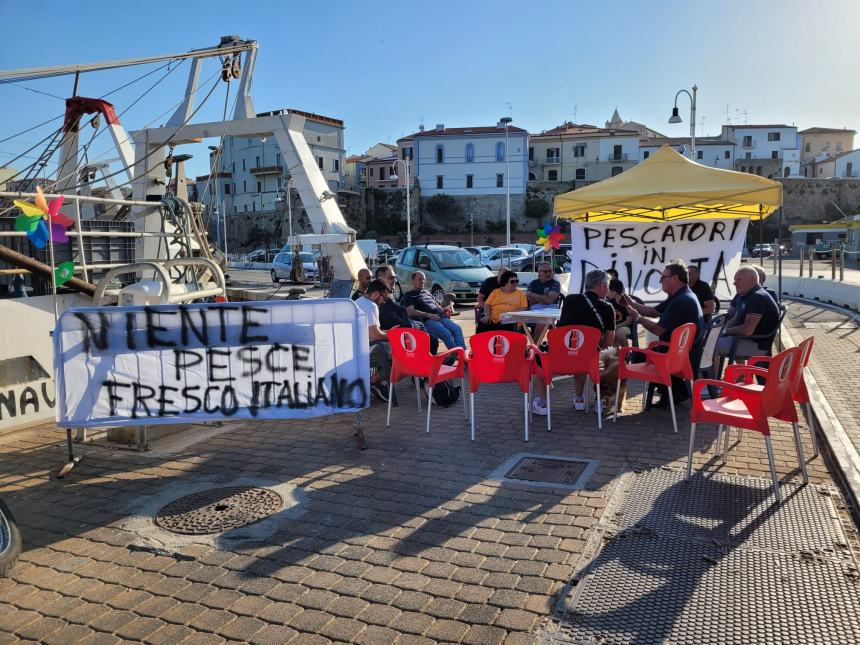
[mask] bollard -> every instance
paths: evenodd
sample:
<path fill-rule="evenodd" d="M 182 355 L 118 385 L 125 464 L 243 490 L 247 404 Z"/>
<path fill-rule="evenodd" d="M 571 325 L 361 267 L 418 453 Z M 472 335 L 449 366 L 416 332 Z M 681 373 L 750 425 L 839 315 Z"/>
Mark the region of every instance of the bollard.
<path fill-rule="evenodd" d="M 839 280 L 844 282 L 845 260 L 845 248 L 844 243 L 840 248 L 840 275 Z"/>
<path fill-rule="evenodd" d="M 801 279 L 804 275 L 804 270 L 805 248 L 800 246 L 799 260 L 800 264 L 799 265 L 799 276 Z"/>
<path fill-rule="evenodd" d="M 837 249 L 834 243 L 831 250 L 831 279 L 835 281 L 836 279 L 836 265 Z"/>
<path fill-rule="evenodd" d="M 813 274 L 813 270 L 814 250 L 810 248 L 809 255 L 809 273 L 808 278 L 812 278 Z"/>

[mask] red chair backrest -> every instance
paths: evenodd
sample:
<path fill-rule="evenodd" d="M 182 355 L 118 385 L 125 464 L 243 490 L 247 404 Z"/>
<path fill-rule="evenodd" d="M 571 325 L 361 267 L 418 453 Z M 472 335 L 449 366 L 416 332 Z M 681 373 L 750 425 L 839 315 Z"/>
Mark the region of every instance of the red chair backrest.
<path fill-rule="evenodd" d="M 800 403 L 805 403 L 809 402 L 809 396 L 804 377 L 803 368 L 807 366 L 809 362 L 812 348 L 814 341 L 814 336 L 810 336 L 798 345 L 801 350 L 801 354 L 800 367 L 797 374 L 796 385 L 793 391 L 793 395 L 796 401 Z"/>
<path fill-rule="evenodd" d="M 791 400 L 796 380 L 797 368 L 802 365 L 801 360 L 801 351 L 799 347 L 795 347 L 786 350 L 775 356 L 770 365 L 765 385 L 761 393 L 762 412 L 769 417 L 776 417 L 784 407 L 787 401 Z"/>
<path fill-rule="evenodd" d="M 528 341 L 523 334 L 505 331 L 491 331 L 475 334 L 469 339 L 471 354 L 468 365 L 469 371 L 470 391 L 475 392 L 479 383 L 497 383 L 516 382 L 527 391 L 531 373 L 530 361 L 526 357 Z"/>
<path fill-rule="evenodd" d="M 692 375 L 687 376 L 686 374 L 689 370 L 689 356 L 691 348 L 696 336 L 697 328 L 695 323 L 686 323 L 675 329 L 671 334 L 667 356 L 667 364 L 669 373 L 673 375 L 684 373 L 686 378 L 692 378 Z"/>
<path fill-rule="evenodd" d="M 571 325 L 560 327 L 550 330 L 547 336 L 548 351 L 541 354 L 541 361 L 548 361 L 548 368 L 553 375 L 589 374 L 595 382 L 599 381 L 599 359 L 600 349 L 599 345 L 602 335 L 601 330 L 588 326 Z"/>
<path fill-rule="evenodd" d="M 429 333 L 413 328 L 393 328 L 388 331 L 388 340 L 391 348 L 392 358 L 392 370 L 399 376 L 427 376 L 432 369 Z"/>

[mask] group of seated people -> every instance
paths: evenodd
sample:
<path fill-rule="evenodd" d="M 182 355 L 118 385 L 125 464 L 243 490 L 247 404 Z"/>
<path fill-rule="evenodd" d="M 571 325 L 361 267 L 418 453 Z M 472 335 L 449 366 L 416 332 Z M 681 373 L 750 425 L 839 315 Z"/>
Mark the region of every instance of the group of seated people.
<path fill-rule="evenodd" d="M 582 325 L 601 329 L 600 347 L 625 346 L 635 339 L 638 327 L 642 327 L 662 341 L 668 342 L 674 330 L 687 323 L 695 323 L 697 332 L 690 354 L 691 364 L 696 374 L 701 357 L 703 330 L 719 306 L 710 286 L 700 280 L 698 268 L 677 260 L 666 265 L 661 272 L 660 285 L 667 298 L 655 306 L 647 305 L 627 293 L 615 270 L 594 270 L 585 275 L 583 293 L 561 296 L 561 288 L 548 262 L 538 266 L 538 277 L 521 291 L 516 273 L 504 267 L 494 276 L 485 280 L 479 291 L 476 312 L 477 332 L 500 330 L 516 331 L 516 325 L 502 323 L 502 317 L 506 312 L 561 308 L 557 326 Z M 430 337 L 431 352 L 436 354 L 440 340 L 448 348 L 466 348 L 462 328 L 450 318 L 457 315 L 453 308 L 440 305 L 426 287 L 426 276 L 419 270 L 411 275 L 412 288 L 398 301 L 392 297 L 396 278 L 391 266 L 377 267 L 375 277 L 365 268 L 359 274 L 359 286 L 353 298 L 368 317 L 372 367 L 376 367 L 371 389 L 376 397 L 387 401 L 387 375 L 390 368 L 391 353 L 387 343 L 387 330 L 396 327 L 410 327 L 426 331 Z M 743 358 L 769 353 L 780 319 L 777 295 L 764 287 L 764 270 L 753 265 L 740 268 L 733 277 L 737 293 L 730 305 L 717 347 L 717 353 Z M 651 407 L 667 407 L 670 395 L 676 405 L 690 397 L 686 385 L 681 379 L 673 379 L 671 394 L 665 386 L 654 387 L 659 399 L 650 402 Z M 574 410 L 585 410 L 584 377 L 575 379 Z M 532 407 L 537 414 L 547 414 L 544 402 L 538 396 Z M 658 346 L 655 351 L 665 351 L 665 346 Z"/>

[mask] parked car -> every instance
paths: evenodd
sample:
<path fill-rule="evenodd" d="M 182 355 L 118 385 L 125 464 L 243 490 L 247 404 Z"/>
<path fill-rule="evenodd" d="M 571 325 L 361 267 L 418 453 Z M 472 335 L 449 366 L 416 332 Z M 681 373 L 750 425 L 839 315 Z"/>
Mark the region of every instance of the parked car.
<path fill-rule="evenodd" d="M 490 250 L 484 253 L 479 260 L 489 269 L 493 271 L 498 271 L 503 262 L 506 266 L 517 260 L 527 257 L 529 254 L 523 249 L 515 247 L 498 247 Z"/>
<path fill-rule="evenodd" d="M 486 245 L 481 246 L 475 246 L 463 247 L 468 251 L 477 257 L 481 257 L 483 253 L 493 249 L 493 247 Z"/>
<path fill-rule="evenodd" d="M 569 269 L 569 260 L 564 252 L 559 250 L 555 250 L 548 252 L 542 249 L 521 259 L 514 260 L 509 267 L 514 271 L 531 272 L 535 271 L 538 265 L 544 261 L 549 262 L 553 265 L 555 273 L 561 273 Z"/>
<path fill-rule="evenodd" d="M 753 257 L 769 257 L 773 255 L 774 251 L 773 244 L 756 244 L 753 248 L 751 255 Z"/>
<path fill-rule="evenodd" d="M 535 244 L 527 243 L 512 243 L 510 247 L 520 248 L 524 250 L 529 254 L 535 253 L 536 252 L 543 248 Z"/>
<path fill-rule="evenodd" d="M 282 280 L 289 280 L 292 268 L 293 256 L 294 254 L 288 251 L 281 251 L 276 256 L 272 264 L 271 271 L 271 278 L 274 283 L 278 283 Z M 317 271 L 317 264 L 315 254 L 308 252 L 302 252 L 298 254 L 302 263 L 305 279 L 312 280 L 316 277 Z"/>
<path fill-rule="evenodd" d="M 482 263 L 479 259 L 464 249 L 452 246 L 431 244 L 431 245 L 404 248 L 395 265 L 396 284 L 395 289 L 395 297 L 399 298 L 402 292 L 411 289 L 411 275 L 418 270 L 424 272 L 427 277 L 426 287 L 441 305 L 444 293 L 453 293 L 457 303 L 476 300 L 478 290 L 485 279 L 494 275 Z"/>
<path fill-rule="evenodd" d="M 388 263 L 391 257 L 395 256 L 395 251 L 389 244 L 385 243 L 377 243 L 376 247 L 377 251 L 376 259 L 377 263 L 382 264 Z"/>
<path fill-rule="evenodd" d="M 818 241 L 814 248 L 814 257 L 817 259 L 830 259 L 832 256 L 833 245 L 831 243 L 822 241 Z"/>
<path fill-rule="evenodd" d="M 266 262 L 266 249 L 257 249 L 247 254 L 247 262 Z"/>

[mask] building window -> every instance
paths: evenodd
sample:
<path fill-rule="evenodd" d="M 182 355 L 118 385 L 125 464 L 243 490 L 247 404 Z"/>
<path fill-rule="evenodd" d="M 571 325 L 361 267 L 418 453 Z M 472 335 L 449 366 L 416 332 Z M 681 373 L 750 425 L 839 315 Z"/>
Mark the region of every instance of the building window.
<path fill-rule="evenodd" d="M 225 195 L 231 195 L 230 184 L 225 183 L 224 186 L 224 191 Z"/>
<path fill-rule="evenodd" d="M 577 168 L 575 178 L 578 180 L 584 180 L 586 177 L 586 172 L 584 168 Z"/>
<path fill-rule="evenodd" d="M 762 166 L 757 166 L 756 169 L 756 174 L 760 176 L 762 175 Z"/>
<path fill-rule="evenodd" d="M 558 163 L 560 156 L 560 148 L 547 148 L 546 155 L 546 159 L 548 163 Z"/>
<path fill-rule="evenodd" d="M 339 172 L 340 169 L 339 164 L 339 159 L 334 159 L 334 170 L 335 172 Z"/>
<path fill-rule="evenodd" d="M 467 143 L 465 147 L 465 161 L 468 163 L 474 162 L 474 157 L 475 153 L 474 148 L 474 143 Z"/>
<path fill-rule="evenodd" d="M 244 208 L 244 212 L 247 213 L 248 211 L 248 207 L 246 203 L 243 208 Z"/>
<path fill-rule="evenodd" d="M 262 183 L 261 181 L 257 181 L 257 191 L 258 193 L 262 192 Z"/>
<path fill-rule="evenodd" d="M 616 176 L 622 173 L 623 171 L 623 167 L 619 166 L 613 166 L 611 172 L 611 176 Z"/>
<path fill-rule="evenodd" d="M 804 173 L 804 177 L 808 177 L 808 169 L 806 168 L 804 168 L 803 173 Z"/>
<path fill-rule="evenodd" d="M 784 169 L 783 176 L 787 178 L 790 174 L 790 170 L 788 166 L 787 165 Z"/>
<path fill-rule="evenodd" d="M 837 152 L 841 152 L 842 150 L 842 143 L 840 142 L 836 142 L 836 150 Z"/>
<path fill-rule="evenodd" d="M 444 177 L 441 175 L 437 175 L 436 178 L 436 188 L 439 189 L 443 189 L 444 185 Z"/>
<path fill-rule="evenodd" d="M 743 137 L 743 147 L 747 148 L 752 147 L 752 137 L 751 135 L 747 135 Z"/>
<path fill-rule="evenodd" d="M 283 178 L 279 177 L 277 179 L 277 188 L 281 188 L 282 186 L 282 179 Z"/>
<path fill-rule="evenodd" d="M 805 152 L 811 152 L 811 143 L 807 142 L 804 147 Z"/>
<path fill-rule="evenodd" d="M 573 146 L 574 157 L 580 158 L 585 156 L 585 148 L 586 148 L 585 144 L 577 144 Z"/>
<path fill-rule="evenodd" d="M 697 153 L 697 159 L 703 159 L 704 151 L 702 150 L 698 150 Z"/>
<path fill-rule="evenodd" d="M 830 142 L 826 140 L 824 148 L 825 150 L 829 150 L 830 148 Z"/>
<path fill-rule="evenodd" d="M 444 163 L 444 149 L 443 145 L 437 145 L 435 149 L 436 155 L 436 163 L 439 164 Z"/>
<path fill-rule="evenodd" d="M 242 162 L 242 170 L 245 171 L 246 169 L 246 161 L 243 157 Z"/>
<path fill-rule="evenodd" d="M 320 170 L 324 169 L 324 160 L 322 156 L 318 156 L 318 166 Z"/>
<path fill-rule="evenodd" d="M 650 155 L 650 151 L 644 151 L 643 154 L 643 160 L 648 159 Z"/>
<path fill-rule="evenodd" d="M 247 193 L 247 191 L 246 180 L 243 180 L 243 193 Z"/>
<path fill-rule="evenodd" d="M 256 201 L 252 202 L 252 212 L 256 212 Z"/>
<path fill-rule="evenodd" d="M 853 162 L 847 162 L 846 165 L 846 171 L 845 176 L 848 177 L 852 177 L 854 176 L 853 169 Z"/>
<path fill-rule="evenodd" d="M 280 165 L 281 163 L 281 153 L 276 153 L 276 165 Z"/>
<path fill-rule="evenodd" d="M 780 141 L 780 132 L 769 132 L 768 135 L 768 141 Z"/>
<path fill-rule="evenodd" d="M 370 167 L 369 170 L 370 177 L 374 177 L 374 168 L 372 167 Z"/>
<path fill-rule="evenodd" d="M 730 152 L 731 151 L 727 150 L 725 151 L 724 152 L 724 158 L 726 159 L 730 159 Z"/>
<path fill-rule="evenodd" d="M 255 159 L 255 167 L 260 167 L 260 156 L 256 156 Z"/>
<path fill-rule="evenodd" d="M 504 142 L 497 142 L 496 147 L 496 161 L 501 162 L 505 161 L 505 147 Z"/>
<path fill-rule="evenodd" d="M 744 158 L 748 160 L 751 159 L 751 154 L 750 152 L 746 152 Z"/>
<path fill-rule="evenodd" d="M 535 173 L 531 172 L 529 172 L 528 176 L 528 180 L 530 181 L 534 181 L 536 180 L 536 176 Z"/>
<path fill-rule="evenodd" d="M 234 181 L 232 184 L 233 195 L 234 194 L 236 194 L 236 185 Z"/>
<path fill-rule="evenodd" d="M 744 173 L 748 170 L 747 169 L 745 165 L 742 165 L 741 168 L 741 172 L 745 172 Z"/>
<path fill-rule="evenodd" d="M 235 173 L 236 171 L 235 161 L 231 163 L 232 167 L 232 172 Z"/>
<path fill-rule="evenodd" d="M 548 171 L 548 180 L 551 181 L 557 181 L 558 177 L 558 171 L 554 169 Z"/>
<path fill-rule="evenodd" d="M 529 155 L 528 160 L 530 161 L 534 161 L 534 149 L 533 147 L 529 147 Z"/>
<path fill-rule="evenodd" d="M 466 175 L 466 188 L 470 189 L 473 188 L 473 175 L 469 174 L 470 175 Z"/>
<path fill-rule="evenodd" d="M 778 159 L 779 157 L 779 151 L 772 151 L 771 154 L 771 158 L 774 159 Z"/>
<path fill-rule="evenodd" d="M 500 188 L 504 186 L 504 174 L 499 173 L 501 174 L 496 174 L 496 188 Z"/>

